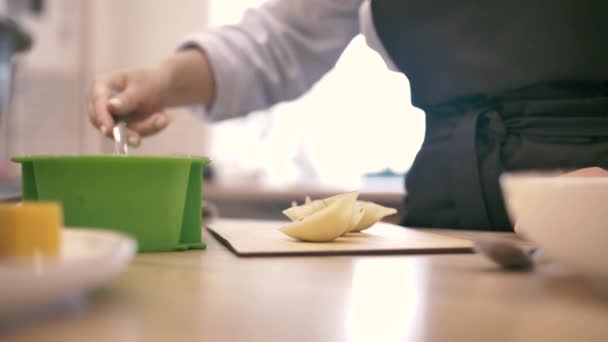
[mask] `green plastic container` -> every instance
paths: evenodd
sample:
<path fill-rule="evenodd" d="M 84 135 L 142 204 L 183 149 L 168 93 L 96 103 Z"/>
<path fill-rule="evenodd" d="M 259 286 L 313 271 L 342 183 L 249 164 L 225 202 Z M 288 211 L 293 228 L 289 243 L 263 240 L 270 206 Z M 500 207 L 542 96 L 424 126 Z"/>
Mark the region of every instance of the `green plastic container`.
<path fill-rule="evenodd" d="M 98 155 L 100 156 L 36 156 L 14 157 L 14 161 L 22 164 L 22 187 L 24 200 L 54 200 L 63 203 L 65 225 L 69 227 L 86 227 L 116 230 L 130 235 L 137 239 L 140 252 L 150 252 L 201 249 L 206 247 L 201 238 L 202 169 L 209 163 L 209 159 L 193 157 L 166 157 Z"/>

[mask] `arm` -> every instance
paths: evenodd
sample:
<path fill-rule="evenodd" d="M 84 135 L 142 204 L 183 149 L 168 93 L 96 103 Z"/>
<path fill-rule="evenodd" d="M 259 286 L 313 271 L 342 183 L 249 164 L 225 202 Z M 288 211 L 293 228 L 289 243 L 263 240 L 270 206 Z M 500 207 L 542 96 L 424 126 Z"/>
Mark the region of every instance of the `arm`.
<path fill-rule="evenodd" d="M 207 32 L 192 35 L 182 46 L 179 52 L 154 67 L 142 69 L 115 72 L 95 82 L 90 96 L 89 109 L 91 122 L 111 138 L 112 115 L 126 116 L 129 129 L 129 141 L 137 146 L 140 137 L 158 132 L 168 125 L 168 117 L 162 110 L 171 106 L 202 104 L 208 107 L 210 118 L 219 120 L 245 114 L 252 111 L 269 107 L 279 102 L 291 100 L 303 94 L 333 66 L 346 46 L 359 31 L 357 12 L 362 0 L 272 0 L 256 9 L 250 9 L 239 24 L 220 28 Z M 111 95 L 113 89 L 121 92 L 115 96 Z"/>
<path fill-rule="evenodd" d="M 195 47 L 205 52 L 215 76 L 216 91 L 212 103 L 207 102 L 209 111 L 209 117 L 216 120 L 242 115 L 252 111 L 267 108 L 279 102 L 293 100 L 307 91 L 328 71 L 333 67 L 346 46 L 359 31 L 358 10 L 363 0 L 274 0 L 266 3 L 258 8 L 248 10 L 239 24 L 225 27 L 206 33 L 194 34 L 184 43 L 183 47 Z"/>
<path fill-rule="evenodd" d="M 179 52 L 165 60 L 161 65 L 161 69 L 165 69 L 168 79 L 168 84 L 166 104 L 167 107 L 172 107 L 196 104 L 196 103 L 207 104 L 211 102 L 215 96 L 216 88 L 215 81 L 209 61 L 204 52 L 191 50 L 188 50 Z"/>

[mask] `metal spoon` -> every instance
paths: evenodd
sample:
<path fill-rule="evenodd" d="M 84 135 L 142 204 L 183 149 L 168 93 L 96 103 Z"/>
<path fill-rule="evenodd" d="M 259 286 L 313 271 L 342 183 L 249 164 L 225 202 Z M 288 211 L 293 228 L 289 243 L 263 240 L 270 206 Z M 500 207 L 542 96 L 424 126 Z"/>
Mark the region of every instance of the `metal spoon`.
<path fill-rule="evenodd" d="M 127 132 L 127 122 L 120 118 L 114 117 L 116 123 L 113 129 L 113 134 L 115 141 L 115 153 L 119 155 L 128 155 Z"/>
<path fill-rule="evenodd" d="M 127 130 L 127 124 L 124 118 L 113 114 L 113 117 L 115 124 L 113 128 L 113 134 L 115 142 L 115 153 L 119 155 L 128 155 Z M 118 90 L 113 88 L 112 93 L 112 97 L 116 96 L 121 92 Z"/>
<path fill-rule="evenodd" d="M 532 248 L 527 250 L 509 242 L 494 240 L 479 240 L 474 243 L 475 250 L 505 269 L 514 270 L 528 270 L 533 268 L 538 262 L 538 257 L 541 251 L 539 248 Z"/>

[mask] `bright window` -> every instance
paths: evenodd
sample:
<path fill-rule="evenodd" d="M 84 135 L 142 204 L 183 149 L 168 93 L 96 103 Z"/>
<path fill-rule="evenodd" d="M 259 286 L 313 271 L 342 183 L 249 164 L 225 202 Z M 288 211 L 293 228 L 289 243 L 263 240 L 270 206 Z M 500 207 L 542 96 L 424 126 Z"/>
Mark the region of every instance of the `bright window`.
<path fill-rule="evenodd" d="M 413 107 L 410 101 L 408 81 L 403 75 L 389 71 L 378 54 L 368 48 L 363 37 L 358 35 L 350 44 L 334 69 L 325 76 L 312 90 L 296 101 L 278 105 L 265 112 L 253 113 L 246 117 L 214 124 L 212 129 L 213 139 L 211 154 L 223 177 L 251 175 L 257 180 L 267 185 L 283 185 L 295 182 L 314 182 L 348 188 L 358 188 L 362 183 L 363 175 L 389 170 L 395 173 L 404 173 L 409 169 L 423 139 L 424 119 L 422 111 Z M 225 1 L 213 0 L 211 8 L 211 24 L 215 25 L 237 22 L 246 6 L 260 4 L 260 0 L 232 0 L 228 6 Z"/>

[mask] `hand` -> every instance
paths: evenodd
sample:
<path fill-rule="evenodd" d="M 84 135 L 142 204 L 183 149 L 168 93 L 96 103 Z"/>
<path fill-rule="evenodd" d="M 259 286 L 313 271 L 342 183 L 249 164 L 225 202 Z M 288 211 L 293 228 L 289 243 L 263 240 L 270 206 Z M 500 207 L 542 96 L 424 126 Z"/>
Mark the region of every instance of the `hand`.
<path fill-rule="evenodd" d="M 169 84 L 169 77 L 162 67 L 114 72 L 95 81 L 91 89 L 88 106 L 89 116 L 92 124 L 108 137 L 112 138 L 112 127 L 116 124 L 113 116 L 126 118 L 128 131 L 127 138 L 130 145 L 137 146 L 141 143 L 141 137 L 159 132 L 169 124 L 169 116 L 164 112 L 167 101 Z"/>
<path fill-rule="evenodd" d="M 608 171 L 602 168 L 598 167 L 589 167 L 587 168 L 579 169 L 572 172 L 565 173 L 565 174 L 561 176 L 572 177 L 599 177 L 603 176 L 604 177 L 608 176 Z"/>
<path fill-rule="evenodd" d="M 115 72 L 103 77 L 94 83 L 91 90 L 88 109 L 91 122 L 107 136 L 112 138 L 112 129 L 115 123 L 113 116 L 125 117 L 127 121 L 128 133 L 128 142 L 134 146 L 140 145 L 142 137 L 159 132 L 169 124 L 169 116 L 163 111 L 168 107 L 198 104 L 209 105 L 215 97 L 216 87 L 214 76 L 208 59 L 204 51 L 192 48 L 182 51 L 171 56 L 155 67 Z"/>

